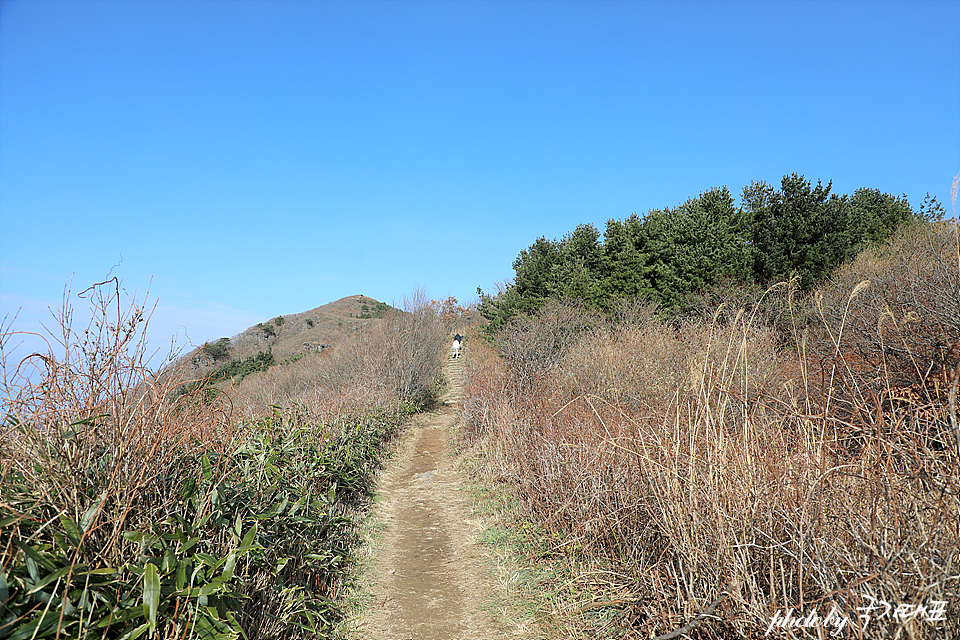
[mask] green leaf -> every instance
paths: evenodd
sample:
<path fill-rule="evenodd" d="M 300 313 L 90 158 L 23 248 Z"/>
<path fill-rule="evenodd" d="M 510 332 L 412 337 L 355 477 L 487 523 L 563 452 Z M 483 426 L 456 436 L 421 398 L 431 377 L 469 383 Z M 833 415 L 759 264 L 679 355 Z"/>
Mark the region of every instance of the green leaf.
<path fill-rule="evenodd" d="M 202 469 L 202 473 L 205 480 L 211 481 L 213 477 L 212 466 L 209 457 L 205 452 L 201 459 Z"/>
<path fill-rule="evenodd" d="M 14 515 L 16 516 L 8 516 L 0 519 L 0 530 L 5 529 L 22 520 L 24 520 L 24 517 Z"/>
<path fill-rule="evenodd" d="M 178 590 L 182 590 L 186 582 L 187 561 L 182 561 L 178 563 L 176 571 L 176 586 Z"/>
<path fill-rule="evenodd" d="M 57 568 L 55 564 L 48 559 L 43 557 L 38 551 L 31 546 L 22 542 L 17 539 L 13 539 L 14 544 L 24 552 L 28 566 L 28 571 L 34 580 L 39 580 L 39 575 L 37 572 L 38 567 L 42 567 L 48 571 L 53 571 Z M 31 562 L 33 564 L 31 570 Z"/>
<path fill-rule="evenodd" d="M 79 525 L 82 532 L 86 533 L 89 527 L 100 510 L 108 495 L 108 491 L 104 490 L 82 517 Z"/>
<path fill-rule="evenodd" d="M 58 580 L 68 573 L 72 567 L 68 566 L 65 566 L 45 576 L 42 580 L 37 580 L 35 586 L 27 592 L 28 595 L 39 591 L 40 589 L 54 581 Z"/>
<path fill-rule="evenodd" d="M 164 552 L 161 569 L 165 574 L 171 572 L 177 565 L 177 559 L 173 548 L 168 547 Z"/>
<path fill-rule="evenodd" d="M 198 529 L 202 529 L 207 523 L 214 514 L 214 511 L 209 511 L 197 522 L 196 527 Z"/>
<path fill-rule="evenodd" d="M 222 576 L 225 581 L 230 581 L 233 577 L 236 560 L 236 552 L 231 552 L 228 556 L 226 561 L 222 572 Z"/>
<path fill-rule="evenodd" d="M 213 579 L 207 584 L 201 587 L 199 593 L 200 597 L 205 597 L 222 590 L 224 586 L 224 582 L 223 578 L 218 577 Z"/>
<path fill-rule="evenodd" d="M 242 540 L 239 547 L 244 548 L 249 547 L 255 539 L 257 530 L 257 526 L 255 521 L 251 528 L 247 531 Z"/>
<path fill-rule="evenodd" d="M 214 556 L 208 553 L 198 552 L 193 556 L 208 567 L 215 568 L 219 565 L 220 560 Z"/>
<path fill-rule="evenodd" d="M 149 623 L 145 623 L 140 626 L 130 631 L 121 637 L 120 640 L 135 640 L 144 634 L 150 627 Z"/>
<path fill-rule="evenodd" d="M 234 640 L 238 637 L 236 633 L 230 633 L 230 629 L 220 622 L 218 618 L 208 614 L 208 615 L 198 617 L 196 627 L 197 636 L 206 640 Z M 207 608 L 208 613 L 210 608 Z"/>
<path fill-rule="evenodd" d="M 151 638 L 155 635 L 157 626 L 156 619 L 159 606 L 160 592 L 160 581 L 156 567 L 153 563 L 148 563 L 144 569 L 143 580 L 143 611 L 148 620 Z"/>
<path fill-rule="evenodd" d="M 81 534 L 79 527 L 69 516 L 63 513 L 58 516 L 63 529 L 74 544 L 78 544 L 80 540 Z"/>
<path fill-rule="evenodd" d="M 15 631 L 9 636 L 8 640 L 24 640 L 32 638 L 44 637 L 47 630 L 52 630 L 59 620 L 60 612 L 56 610 L 46 610 L 39 618 L 24 625 Z"/>
<path fill-rule="evenodd" d="M 146 545 L 147 547 L 159 549 L 163 548 L 163 546 L 160 542 L 160 537 L 155 535 L 142 532 L 133 531 L 131 532 L 124 532 L 123 536 L 127 539 L 133 542 L 137 542 Z"/>
<path fill-rule="evenodd" d="M 126 531 L 122 533 L 124 538 L 130 541 L 135 542 L 142 542 L 144 537 L 146 534 L 142 532 L 136 531 Z"/>
<path fill-rule="evenodd" d="M 196 546 L 199 541 L 200 537 L 192 537 L 185 541 L 180 553 L 184 554 L 188 553 L 194 546 Z"/>
<path fill-rule="evenodd" d="M 228 622 L 232 629 L 239 631 L 243 638 L 246 640 L 249 638 L 232 611 L 226 610 L 226 615 Z"/>

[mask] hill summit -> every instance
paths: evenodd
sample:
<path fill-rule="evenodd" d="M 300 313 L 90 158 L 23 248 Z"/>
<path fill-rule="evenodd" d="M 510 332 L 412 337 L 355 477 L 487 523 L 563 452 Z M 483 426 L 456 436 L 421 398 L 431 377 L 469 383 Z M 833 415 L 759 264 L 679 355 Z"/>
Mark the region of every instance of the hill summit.
<path fill-rule="evenodd" d="M 189 377 L 202 377 L 217 367 L 234 360 L 252 358 L 263 352 L 272 352 L 275 361 L 279 363 L 309 352 L 322 351 L 339 343 L 346 337 L 369 326 L 380 323 L 385 313 L 394 307 L 364 295 L 351 295 L 304 312 L 277 317 L 253 326 L 231 338 L 224 338 L 204 344 L 185 355 L 181 361 L 184 365 L 183 370 Z"/>

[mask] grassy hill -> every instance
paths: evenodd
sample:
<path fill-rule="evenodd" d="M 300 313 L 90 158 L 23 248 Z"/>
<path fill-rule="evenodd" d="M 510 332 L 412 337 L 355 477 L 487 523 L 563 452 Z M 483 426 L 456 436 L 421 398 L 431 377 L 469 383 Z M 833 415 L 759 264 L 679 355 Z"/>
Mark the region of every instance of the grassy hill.
<path fill-rule="evenodd" d="M 352 295 L 300 313 L 277 317 L 251 327 L 231 338 L 223 338 L 200 346 L 185 355 L 175 363 L 175 368 L 180 368 L 185 379 L 200 378 L 233 361 L 255 358 L 262 352 L 271 352 L 275 363 L 289 362 L 306 354 L 325 350 L 342 342 L 344 338 L 357 332 L 379 325 L 382 321 L 384 313 L 390 310 L 391 306 L 364 295 Z"/>

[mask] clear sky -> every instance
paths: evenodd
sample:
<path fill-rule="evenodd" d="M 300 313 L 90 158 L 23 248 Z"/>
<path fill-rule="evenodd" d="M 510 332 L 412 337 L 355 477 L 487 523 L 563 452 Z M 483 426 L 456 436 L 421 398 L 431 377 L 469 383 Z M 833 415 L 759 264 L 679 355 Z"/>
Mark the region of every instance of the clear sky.
<path fill-rule="evenodd" d="M 724 184 L 736 195 L 753 180 L 777 184 L 787 172 L 832 182 L 837 193 L 869 187 L 906 197 L 917 208 L 928 191 L 950 209 L 950 183 L 960 169 L 960 0 L 860 1 L 526 1 L 128 0 L 1 0 L 0 5 L 0 317 L 20 313 L 14 329 L 35 330 L 72 279 L 75 292 L 111 274 L 158 303 L 150 338 L 162 345 L 176 332 L 196 343 L 236 334 L 259 321 L 316 307 L 344 296 L 361 293 L 392 304 L 418 287 L 433 299 L 454 296 L 466 303 L 513 275 L 512 260 L 538 237 L 559 238 L 585 221 L 603 230 L 607 220 L 675 205 Z"/>

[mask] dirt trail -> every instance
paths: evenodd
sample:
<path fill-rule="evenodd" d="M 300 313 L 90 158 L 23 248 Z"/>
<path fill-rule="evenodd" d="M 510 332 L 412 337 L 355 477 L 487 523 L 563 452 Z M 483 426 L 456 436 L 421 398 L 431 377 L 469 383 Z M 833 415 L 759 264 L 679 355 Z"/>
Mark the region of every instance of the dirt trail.
<path fill-rule="evenodd" d="M 461 360 L 449 360 L 445 369 L 451 387 L 439 411 L 420 416 L 406 433 L 397 456 L 389 463 L 378 484 L 379 501 L 374 518 L 383 523 L 382 538 L 373 543 L 373 558 L 368 576 L 373 597 L 356 627 L 357 635 L 365 640 L 456 640 L 504 638 L 519 638 L 520 629 L 504 619 L 490 603 L 500 589 L 476 539 L 481 523 L 471 517 L 460 488 L 462 481 L 450 445 L 450 434 L 456 420 L 462 381 Z"/>

